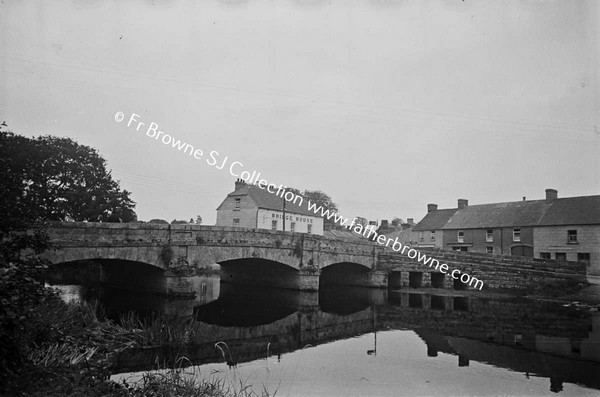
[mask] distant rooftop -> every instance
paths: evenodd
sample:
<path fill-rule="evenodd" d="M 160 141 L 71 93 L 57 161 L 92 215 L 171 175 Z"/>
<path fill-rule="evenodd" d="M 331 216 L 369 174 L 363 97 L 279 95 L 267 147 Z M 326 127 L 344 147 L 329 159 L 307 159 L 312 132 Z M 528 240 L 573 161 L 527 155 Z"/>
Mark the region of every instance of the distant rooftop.
<path fill-rule="evenodd" d="M 474 205 L 469 206 L 468 201 L 463 199 L 459 200 L 459 208 L 436 210 L 437 206 L 433 204 L 428 205 L 430 211 L 413 230 L 417 231 L 447 229 L 491 228 L 498 227 L 527 226 L 593 225 L 600 224 L 600 195 L 558 198 L 558 192 L 553 189 L 546 189 L 546 199 L 540 200 L 528 200 L 498 203 Z"/>
<path fill-rule="evenodd" d="M 413 231 L 436 230 L 442 229 L 456 212 L 458 208 L 450 209 L 435 210 L 430 212 L 412 229 Z"/>

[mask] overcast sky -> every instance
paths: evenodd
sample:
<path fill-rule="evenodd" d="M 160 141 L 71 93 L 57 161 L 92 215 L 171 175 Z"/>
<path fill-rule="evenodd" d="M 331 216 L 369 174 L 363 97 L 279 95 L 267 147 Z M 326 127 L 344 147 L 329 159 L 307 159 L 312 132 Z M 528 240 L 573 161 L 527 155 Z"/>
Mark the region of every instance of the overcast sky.
<path fill-rule="evenodd" d="M 188 219 L 200 214 L 208 225 L 215 223 L 217 206 L 233 188 L 235 177 L 176 151 L 113 119 L 116 112 L 137 113 L 145 123 L 156 122 L 162 130 L 207 152 L 213 150 L 260 172 L 270 182 L 326 192 L 335 199 L 343 216 L 363 216 L 370 219 L 413 218 L 418 221 L 426 214 L 426 203 L 438 203 L 440 208 L 456 207 L 456 198 L 467 198 L 471 204 L 544 198 L 544 188 L 557 188 L 560 197 L 600 194 L 600 98 L 599 93 L 600 1 L 365 1 L 274 0 L 170 1 L 3 1 L 0 5 L 0 117 L 13 131 L 27 135 L 50 134 L 69 137 L 99 150 L 123 188 L 132 191 L 139 218 Z"/>

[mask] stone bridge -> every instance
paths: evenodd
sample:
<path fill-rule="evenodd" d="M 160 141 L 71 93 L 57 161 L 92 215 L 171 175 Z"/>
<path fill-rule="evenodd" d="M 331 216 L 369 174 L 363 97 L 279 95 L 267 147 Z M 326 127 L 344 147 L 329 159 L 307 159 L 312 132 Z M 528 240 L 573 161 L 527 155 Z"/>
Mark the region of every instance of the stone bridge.
<path fill-rule="evenodd" d="M 464 284 L 453 278 L 404 255 L 367 240 L 335 238 L 305 234 L 257 229 L 188 225 L 108 223 L 56 222 L 47 229 L 51 239 L 61 249 L 47 252 L 42 256 L 55 264 L 70 265 L 69 271 L 77 272 L 82 261 L 94 263 L 103 281 L 126 281 L 128 287 L 143 279 L 146 274 L 159 273 L 167 277 L 167 291 L 191 291 L 189 277 L 208 270 L 219 263 L 221 279 L 227 283 L 272 286 L 302 290 L 318 290 L 321 284 L 338 284 L 370 287 L 472 289 L 478 284 Z M 486 289 L 526 289 L 544 287 L 556 288 L 566 284 L 586 284 L 586 264 L 575 262 L 559 262 L 540 259 L 445 251 L 430 251 L 426 253 L 449 266 L 450 271 L 455 268 L 483 282 Z"/>
<path fill-rule="evenodd" d="M 142 263 L 148 272 L 155 270 L 166 272 L 174 286 L 184 277 L 188 277 L 199 271 L 207 271 L 216 264 L 220 265 L 222 280 L 234 283 L 258 285 L 267 285 L 304 290 L 317 290 L 320 283 L 334 282 L 342 284 L 387 287 L 386 273 L 376 270 L 378 254 L 382 249 L 372 242 L 355 239 L 334 239 L 313 235 L 268 230 L 189 225 L 113 223 L 53 222 L 48 229 L 51 241 L 61 249 L 46 252 L 42 256 L 55 264 L 76 263 L 92 261 L 106 265 L 119 262 L 122 269 L 124 262 L 128 262 L 131 269 L 143 269 Z"/>

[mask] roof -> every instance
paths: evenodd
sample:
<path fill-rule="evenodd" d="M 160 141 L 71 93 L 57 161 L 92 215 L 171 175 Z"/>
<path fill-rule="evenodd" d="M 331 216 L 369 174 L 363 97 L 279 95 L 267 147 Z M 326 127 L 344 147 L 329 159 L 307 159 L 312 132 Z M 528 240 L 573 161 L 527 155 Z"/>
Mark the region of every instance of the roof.
<path fill-rule="evenodd" d="M 228 195 L 228 197 L 244 196 L 247 195 L 254 201 L 259 208 L 280 211 L 283 209 L 283 198 L 269 192 L 265 189 L 261 189 L 256 185 L 244 184 Z M 315 217 L 319 217 L 318 215 L 308 209 L 308 199 L 304 198 L 301 206 L 298 205 L 290 201 L 286 201 L 285 206 L 285 211 L 291 213 L 302 215 L 306 215 Z"/>
<path fill-rule="evenodd" d="M 414 231 L 437 230 L 442 229 L 442 228 L 458 210 L 458 207 L 453 209 L 446 209 L 436 210 L 428 213 L 412 230 Z"/>
<path fill-rule="evenodd" d="M 585 196 L 565 198 L 558 199 L 553 202 L 538 224 L 540 226 L 563 225 L 573 225 L 600 224 L 600 195 L 594 196 Z"/>
<path fill-rule="evenodd" d="M 600 224 L 600 196 L 584 196 L 580 197 L 559 198 L 550 203 L 545 200 L 533 200 L 498 203 L 468 206 L 459 210 L 454 210 L 454 215 L 450 217 L 442 229 L 458 229 L 527 226 L 581 225 L 592 224 Z M 432 212 L 427 215 L 417 226 L 421 225 Z M 448 214 L 440 214 L 440 220 Z M 424 230 L 434 230 L 429 228 Z M 442 210 L 434 212 L 446 211 Z"/>
<path fill-rule="evenodd" d="M 332 238 L 346 238 L 362 240 L 366 240 L 366 238 L 361 235 L 355 233 L 350 230 L 327 230 L 325 231 L 324 232 L 324 236 Z"/>
<path fill-rule="evenodd" d="M 537 224 L 540 220 L 549 206 L 545 200 L 532 200 L 526 201 L 508 202 L 468 206 L 456 212 L 454 216 L 447 222 L 443 229 L 483 228 L 488 227 L 532 226 Z"/>

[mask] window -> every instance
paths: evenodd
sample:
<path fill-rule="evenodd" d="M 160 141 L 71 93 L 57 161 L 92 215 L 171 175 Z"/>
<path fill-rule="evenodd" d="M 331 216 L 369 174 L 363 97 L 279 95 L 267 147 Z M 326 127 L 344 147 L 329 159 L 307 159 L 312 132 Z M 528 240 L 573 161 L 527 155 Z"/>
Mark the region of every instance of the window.
<path fill-rule="evenodd" d="M 487 246 L 486 249 L 486 253 L 489 254 L 493 254 L 493 247 L 491 247 Z"/>
<path fill-rule="evenodd" d="M 309 224 L 307 226 L 307 233 L 310 234 L 312 233 L 312 226 L 313 225 Z"/>
<path fill-rule="evenodd" d="M 522 241 L 521 240 L 521 232 L 520 228 L 514 228 L 513 231 L 513 241 L 518 242 Z"/>
<path fill-rule="evenodd" d="M 578 262 L 582 262 L 589 266 L 590 264 L 590 253 L 578 253 L 577 256 L 577 260 Z"/>
<path fill-rule="evenodd" d="M 239 211 L 240 209 L 241 199 L 239 198 L 235 198 L 235 202 L 234 211 Z"/>
<path fill-rule="evenodd" d="M 551 253 L 549 252 L 540 252 L 540 258 L 543 259 L 551 259 Z"/>
<path fill-rule="evenodd" d="M 424 240 L 424 232 L 420 232 L 419 235 L 419 240 L 422 241 Z"/>
<path fill-rule="evenodd" d="M 233 226 L 235 227 L 239 227 L 239 222 L 240 220 L 236 218 L 237 219 L 233 219 Z"/>
<path fill-rule="evenodd" d="M 577 230 L 568 230 L 568 241 L 566 241 L 570 244 L 576 244 L 577 242 Z"/>
<path fill-rule="evenodd" d="M 493 229 L 489 229 L 487 230 L 486 231 L 486 242 L 493 242 Z"/>
<path fill-rule="evenodd" d="M 271 229 L 273 230 L 277 230 L 277 225 L 278 227 L 277 222 L 278 224 L 277 220 L 272 220 L 272 224 Z"/>
<path fill-rule="evenodd" d="M 295 227 L 296 223 L 295 222 L 291 222 L 290 226 L 290 230 L 291 232 L 295 232 Z"/>
<path fill-rule="evenodd" d="M 457 241 L 460 243 L 464 242 L 464 231 L 460 230 L 458 232 Z"/>
<path fill-rule="evenodd" d="M 562 262 L 566 262 L 566 253 L 564 252 L 556 252 L 555 257 L 557 261 Z"/>
<path fill-rule="evenodd" d="M 433 240 L 435 240 L 435 233 L 436 233 L 435 231 L 431 231 L 430 239 Z"/>

